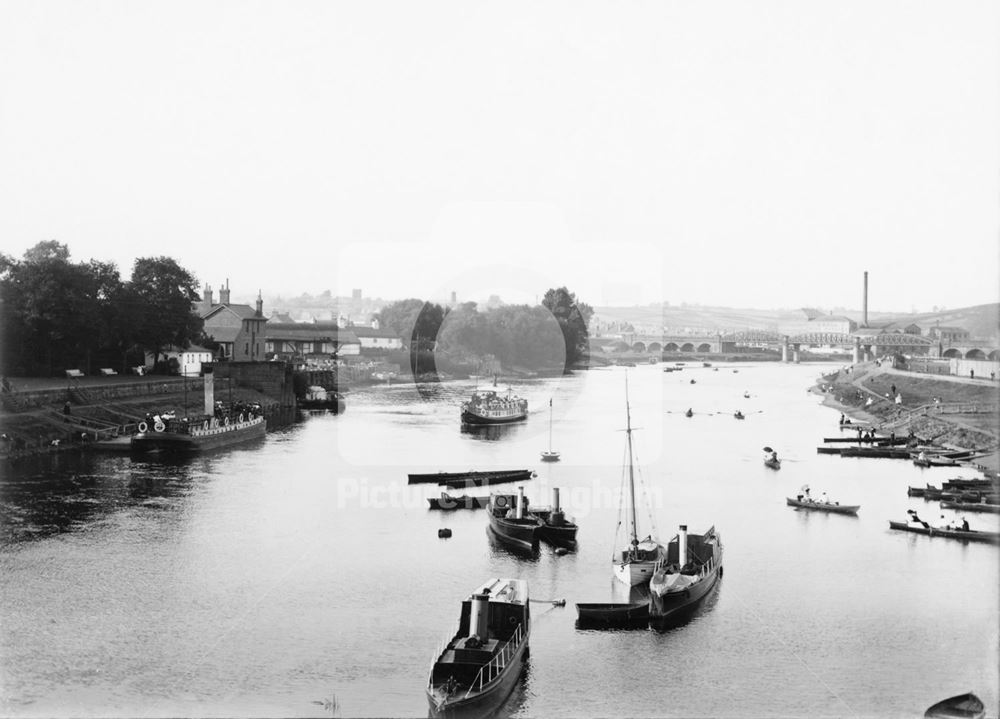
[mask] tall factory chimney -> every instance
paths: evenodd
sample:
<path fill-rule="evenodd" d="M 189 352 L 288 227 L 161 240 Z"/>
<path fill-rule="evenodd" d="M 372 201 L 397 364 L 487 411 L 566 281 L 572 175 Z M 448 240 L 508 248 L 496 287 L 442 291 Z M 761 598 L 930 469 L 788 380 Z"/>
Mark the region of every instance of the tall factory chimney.
<path fill-rule="evenodd" d="M 867 328 L 868 324 L 868 272 L 864 271 L 863 294 L 863 317 L 862 326 Z"/>

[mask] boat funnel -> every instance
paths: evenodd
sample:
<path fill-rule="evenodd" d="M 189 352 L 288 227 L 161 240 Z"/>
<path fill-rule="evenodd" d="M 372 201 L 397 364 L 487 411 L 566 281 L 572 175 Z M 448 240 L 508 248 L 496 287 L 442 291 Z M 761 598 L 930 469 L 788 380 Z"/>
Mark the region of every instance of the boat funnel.
<path fill-rule="evenodd" d="M 515 513 L 515 518 L 519 520 L 523 518 L 524 492 L 523 486 L 519 486 L 517 490 L 517 499 Z"/>
<path fill-rule="evenodd" d="M 559 488 L 552 488 L 552 512 L 555 513 L 560 510 L 560 492 Z"/>
<path fill-rule="evenodd" d="M 688 560 L 687 525 L 679 525 L 678 544 L 679 555 L 678 560 L 678 565 L 682 568 L 687 564 Z"/>
<path fill-rule="evenodd" d="M 484 593 L 482 594 L 473 594 L 470 599 L 471 603 L 471 608 L 469 628 L 469 636 L 477 636 L 484 641 L 488 638 L 488 615 L 489 595 Z"/>
<path fill-rule="evenodd" d="M 212 367 L 203 365 L 204 406 L 204 414 L 211 418 L 214 414 L 214 376 Z"/>

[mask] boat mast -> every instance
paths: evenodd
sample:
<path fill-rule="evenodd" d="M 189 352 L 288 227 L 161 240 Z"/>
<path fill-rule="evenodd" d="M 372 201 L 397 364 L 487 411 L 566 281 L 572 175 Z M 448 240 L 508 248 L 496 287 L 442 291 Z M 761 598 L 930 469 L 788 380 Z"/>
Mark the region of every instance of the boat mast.
<path fill-rule="evenodd" d="M 550 398 L 550 410 L 549 443 L 549 450 L 551 454 L 552 448 L 552 399 Z"/>
<path fill-rule="evenodd" d="M 628 399 L 628 390 L 627 373 L 626 375 L 626 402 L 627 424 L 626 432 L 627 438 L 629 479 L 629 488 L 631 519 L 631 547 L 634 549 L 638 547 L 636 516 L 636 506 L 634 486 L 634 473 L 630 419 L 630 411 Z"/>

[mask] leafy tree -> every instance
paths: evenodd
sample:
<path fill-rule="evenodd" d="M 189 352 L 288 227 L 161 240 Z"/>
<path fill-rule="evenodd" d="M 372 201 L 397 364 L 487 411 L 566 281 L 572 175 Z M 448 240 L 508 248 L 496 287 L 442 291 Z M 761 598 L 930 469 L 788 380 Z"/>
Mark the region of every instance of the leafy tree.
<path fill-rule="evenodd" d="M 4 356 L 5 365 L 25 372 L 50 374 L 65 368 L 83 367 L 89 370 L 90 359 L 101 342 L 100 330 L 101 320 L 99 291 L 102 279 L 99 271 L 92 266 L 70 263 L 68 247 L 55 241 L 45 241 L 28 250 L 20 263 L 4 256 L 0 273 L 4 304 L 5 342 L 14 339 L 17 348 Z"/>
<path fill-rule="evenodd" d="M 188 271 L 178 265 L 174 259 L 167 257 L 154 257 L 136 259 L 128 286 L 128 301 L 141 319 L 141 324 L 133 328 L 136 344 L 157 356 L 163 348 L 173 345 L 185 348 L 202 335 L 203 321 L 192 311 L 192 304 L 199 299 L 196 280 Z"/>
<path fill-rule="evenodd" d="M 566 357 L 566 368 L 586 358 L 589 335 L 587 327 L 593 312 L 592 307 L 577 300 L 576 296 L 565 287 L 547 290 L 543 300 L 543 306 L 549 310 L 556 319 L 562 331 L 565 343 Z"/>

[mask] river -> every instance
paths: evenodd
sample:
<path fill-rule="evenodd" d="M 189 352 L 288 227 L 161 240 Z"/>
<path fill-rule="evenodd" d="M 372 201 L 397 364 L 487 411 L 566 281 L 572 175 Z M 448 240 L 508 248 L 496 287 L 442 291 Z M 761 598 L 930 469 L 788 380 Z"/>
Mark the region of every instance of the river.
<path fill-rule="evenodd" d="M 530 660 L 502 714 L 520 717 L 662 717 L 917 716 L 939 699 L 973 690 L 994 714 L 998 705 L 998 548 L 890 531 L 887 524 L 913 508 L 928 520 L 940 515 L 937 504 L 906 496 L 906 487 L 978 473 L 944 468 L 920 469 L 905 461 L 839 458 L 815 453 L 824 436 L 838 435 L 837 415 L 806 390 L 827 366 L 763 364 L 691 365 L 671 374 L 654 365 L 627 369 L 640 486 L 653 509 L 639 511 L 639 526 L 648 532 L 652 516 L 664 541 L 684 522 L 694 532 L 716 526 L 725 546 L 725 575 L 709 600 L 688 623 L 665 632 L 578 630 L 574 603 L 618 599 L 611 571 L 625 443 L 625 368 L 610 368 L 515 384 L 532 408 L 528 421 L 487 435 L 460 431 L 458 405 L 474 386 L 471 381 L 445 383 L 424 390 L 405 384 L 358 389 L 342 415 L 315 414 L 252 445 L 177 461 L 136 460 L 119 455 L 56 456 L 42 465 L 6 468 L 0 495 L 0 713 L 12 717 L 311 716 L 427 716 L 424 687 L 435 646 L 456 623 L 461 600 L 490 576 L 521 577 L 535 599 L 567 599 L 564 608 L 534 602 Z M 441 490 L 433 485 L 407 486 L 407 472 L 531 467 L 539 476 L 523 485 L 533 504 L 549 504 L 551 487 L 560 487 L 563 506 L 580 523 L 578 551 L 560 557 L 544 544 L 536 557 L 519 557 L 489 543 L 485 511 L 431 512 L 425 499 Z M 840 502 L 862 505 L 858 517 L 805 512 L 784 505 L 804 483 Z M 549 442 L 549 397 L 553 399 L 553 445 L 564 457 L 557 465 L 538 461 Z M 784 460 L 780 472 L 762 466 L 762 446 L 773 446 Z M 996 515 L 968 515 L 973 528 L 998 529 Z M 452 538 L 438 538 L 439 527 L 452 528 Z"/>

